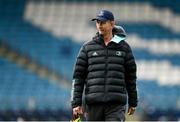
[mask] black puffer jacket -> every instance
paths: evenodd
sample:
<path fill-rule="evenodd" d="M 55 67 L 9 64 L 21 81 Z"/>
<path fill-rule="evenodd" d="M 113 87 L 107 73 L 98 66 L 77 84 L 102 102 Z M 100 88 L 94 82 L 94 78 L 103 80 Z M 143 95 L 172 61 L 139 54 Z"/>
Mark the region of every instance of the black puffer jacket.
<path fill-rule="evenodd" d="M 125 37 L 125 32 L 120 28 L 118 29 L 117 27 L 113 29 L 113 34 L 118 35 L 122 40 L 118 43 L 114 42 L 110 42 L 106 47 L 101 36 L 97 33 L 95 37 L 90 41 L 84 44 L 81 49 L 78 56 L 74 69 L 73 80 L 72 91 L 71 102 L 73 108 L 82 104 L 82 95 L 84 88 L 85 84 L 85 98 L 86 104 L 92 104 L 101 102 L 106 103 L 111 102 L 115 102 L 124 105 L 127 103 L 127 92 L 128 94 L 128 104 L 133 107 L 137 106 L 137 102 L 136 79 L 136 66 L 135 62 L 130 46 L 124 41 Z"/>

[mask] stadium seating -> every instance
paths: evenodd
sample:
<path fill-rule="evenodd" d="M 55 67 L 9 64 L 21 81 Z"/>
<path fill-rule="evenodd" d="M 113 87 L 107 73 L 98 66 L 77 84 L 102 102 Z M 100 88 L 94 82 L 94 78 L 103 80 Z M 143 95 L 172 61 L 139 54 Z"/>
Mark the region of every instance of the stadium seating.
<path fill-rule="evenodd" d="M 131 46 L 137 62 L 138 70 L 138 75 L 137 84 L 139 96 L 139 106 L 137 110 L 138 113 L 143 113 L 146 118 L 143 120 L 178 120 L 180 115 L 180 80 L 179 76 L 180 70 L 180 13 L 180 0 L 166 0 L 162 1 L 152 0 L 106 0 L 102 1 L 94 0 L 90 1 L 86 0 L 65 0 L 61 1 L 53 0 L 50 1 L 46 0 L 0 0 L 0 42 L 6 44 L 11 51 L 20 56 L 26 56 L 30 61 L 34 61 L 38 64 L 51 71 L 55 72 L 70 84 L 72 78 L 73 66 L 80 47 L 85 41 L 89 41 L 96 32 L 94 23 L 89 20 L 101 9 L 110 9 L 115 15 L 117 25 L 121 25 L 127 32 L 127 41 Z M 15 120 L 19 119 L 30 120 L 70 120 L 70 88 L 65 88 L 65 84 L 61 82 L 53 84 L 50 80 L 41 78 L 38 73 L 29 71 L 28 68 L 20 67 L 17 63 L 12 61 L 5 53 L 1 52 L 0 55 L 0 116 L 0 120 Z"/>
<path fill-rule="evenodd" d="M 0 108 L 5 109 L 13 108 L 14 109 L 32 107 L 27 104 L 31 104 L 27 102 L 34 102 L 36 103 L 31 103 L 34 104 L 38 108 L 42 108 L 48 106 L 53 108 L 58 108 L 58 106 L 62 109 L 66 109 L 68 105 L 64 105 L 67 103 L 69 94 L 68 91 L 60 86 L 55 85 L 57 84 L 52 84 L 49 82 L 45 80 L 41 80 L 38 76 L 19 67 L 12 63 L 7 60 L 0 58 L 1 70 L 0 68 L 1 78 L 0 76 L 1 83 L 0 90 L 1 90 L 0 94 L 2 99 L 1 100 L 1 104 Z M 10 101 L 9 105 L 8 103 L 3 101 Z M 51 102 L 55 102 L 52 105 Z M 42 97 L 45 96 L 47 97 Z"/>
<path fill-rule="evenodd" d="M 47 109 L 57 111 L 59 110 L 66 111 L 68 110 L 70 104 L 69 103 L 70 95 L 68 91 L 60 86 L 58 86 L 47 81 L 48 80 L 43 80 L 39 78 L 34 74 L 25 70 L 20 68 L 7 60 L 0 58 L 0 67 L 1 65 L 0 72 L 1 76 L 0 79 L 1 83 L 0 88 L 0 105 L 1 103 L 0 110 L 4 111 L 11 110 L 15 111 L 20 110 L 30 110 L 34 111 L 35 110 L 40 111 L 44 111 Z M 1 119 L 1 114 L 0 117 Z"/>

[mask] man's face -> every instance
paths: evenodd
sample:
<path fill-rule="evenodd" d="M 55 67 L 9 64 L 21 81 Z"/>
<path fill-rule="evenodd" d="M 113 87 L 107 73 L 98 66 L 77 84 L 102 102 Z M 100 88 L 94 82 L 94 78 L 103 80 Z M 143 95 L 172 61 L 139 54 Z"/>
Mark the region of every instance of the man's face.
<path fill-rule="evenodd" d="M 98 32 L 102 35 L 106 35 L 111 32 L 112 32 L 113 27 L 114 25 L 114 21 L 108 21 L 110 20 L 106 21 L 102 21 L 96 20 L 96 25 Z"/>

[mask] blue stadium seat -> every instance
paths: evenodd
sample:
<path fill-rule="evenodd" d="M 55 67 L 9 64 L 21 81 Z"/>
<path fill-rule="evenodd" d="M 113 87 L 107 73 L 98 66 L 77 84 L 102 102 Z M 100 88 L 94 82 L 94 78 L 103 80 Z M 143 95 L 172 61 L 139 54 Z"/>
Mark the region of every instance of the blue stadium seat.
<path fill-rule="evenodd" d="M 15 121 L 19 116 L 27 120 L 69 120 L 70 116 L 70 89 L 63 89 L 63 83 L 59 86 L 51 83 L 47 80 L 39 78 L 36 74 L 29 72 L 25 69 L 23 69 L 3 57 L 0 57 L 0 83 L 1 81 L 0 90 L 0 121 L 9 120 Z M 64 78 L 68 79 L 71 82 L 74 63 L 79 50 L 82 44 L 75 42 L 74 38 L 68 36 L 56 37 L 49 31 L 45 31 L 43 28 L 39 27 L 24 19 L 25 12 L 25 8 L 29 1 L 25 0 L 0 0 L 0 40 L 8 45 L 10 49 L 22 56 L 26 56 L 32 60 L 46 67 L 51 70 L 56 72 Z M 163 86 L 158 84 L 158 81 L 154 80 L 150 81 L 146 80 L 138 79 L 137 83 L 139 95 L 139 108 L 144 111 L 150 116 L 149 120 L 157 120 L 158 117 L 171 115 L 175 118 L 171 120 L 177 120 L 180 115 L 178 108 L 180 96 L 180 86 Z M 147 21 L 141 22 L 117 21 L 117 24 L 123 26 L 129 35 L 137 35 L 144 41 L 149 42 L 154 39 L 159 42 L 162 42 L 165 38 L 170 44 L 172 39 L 179 43 L 180 37 L 180 33 L 175 31 L 170 28 L 163 26 L 163 24 L 159 22 L 151 22 Z M 160 61 L 164 60 L 169 62 L 175 69 L 180 66 L 180 53 L 167 55 L 165 54 L 153 53 L 147 49 L 137 48 L 133 48 L 133 52 L 137 61 Z M 162 1 L 152 0 L 104 0 L 110 3 L 114 2 L 118 4 L 124 3 L 130 4 L 134 3 L 138 4 L 147 3 L 161 11 L 167 9 L 175 16 L 180 14 L 180 0 L 166 0 Z M 69 3 L 80 2 L 95 2 L 100 3 L 103 1 L 95 0 L 90 1 L 86 0 L 68 0 Z M 89 24 L 89 28 L 91 28 L 93 24 Z M 66 14 L 60 17 L 65 18 Z M 148 106 L 149 111 L 145 111 Z M 176 24 L 171 22 L 168 24 Z M 68 22 L 63 22 L 68 25 Z M 120 8 L 113 8 L 118 10 Z M 166 17 L 161 19 L 167 19 Z M 77 24 L 75 22 L 71 24 Z M 57 2 L 56 0 L 52 2 Z"/>
<path fill-rule="evenodd" d="M 61 108 L 62 109 L 67 109 L 68 107 L 69 94 L 69 91 L 66 90 L 59 86 L 54 85 L 56 84 L 51 84 L 49 81 L 40 79 L 36 74 L 31 73 L 20 68 L 7 60 L 0 58 L 0 62 L 4 66 L 0 65 L 1 67 L 0 71 L 2 74 L 1 79 L 1 83 L 2 81 L 3 85 L 0 85 L 0 91 L 1 89 L 0 96 L 0 105 L 1 103 L 0 110 L 8 109 L 12 108 L 13 109 L 27 109 L 33 105 L 29 104 L 36 104 L 32 106 L 34 106 L 38 108 L 49 108 L 53 107 L 55 109 Z M 34 102 L 35 103 L 30 103 L 30 102 Z"/>

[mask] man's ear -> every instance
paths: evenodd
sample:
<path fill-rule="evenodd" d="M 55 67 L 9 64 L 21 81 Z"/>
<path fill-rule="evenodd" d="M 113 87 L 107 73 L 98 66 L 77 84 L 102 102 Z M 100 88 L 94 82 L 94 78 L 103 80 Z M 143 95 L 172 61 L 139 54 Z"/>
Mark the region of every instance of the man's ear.
<path fill-rule="evenodd" d="M 114 28 L 115 22 L 116 21 L 111 21 L 112 28 L 113 26 Z"/>

